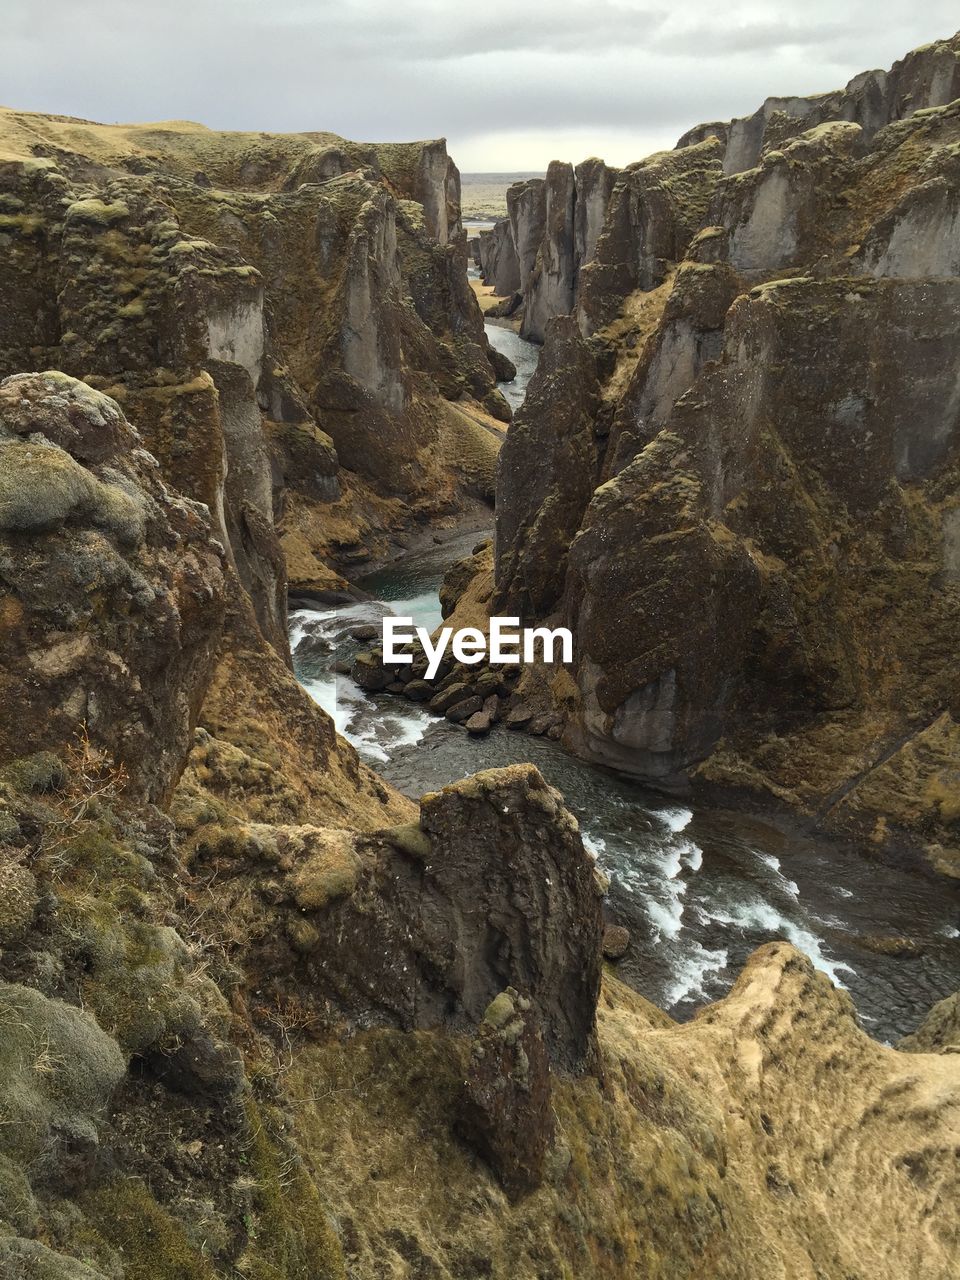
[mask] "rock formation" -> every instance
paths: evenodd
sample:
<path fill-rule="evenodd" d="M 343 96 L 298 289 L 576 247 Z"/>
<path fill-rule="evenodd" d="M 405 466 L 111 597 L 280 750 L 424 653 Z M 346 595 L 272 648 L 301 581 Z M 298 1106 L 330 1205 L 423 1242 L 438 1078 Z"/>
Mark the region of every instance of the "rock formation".
<path fill-rule="evenodd" d="M 682 148 L 714 135 L 724 144 L 724 174 L 736 174 L 755 167 L 764 153 L 781 147 L 784 142 L 826 121 L 849 121 L 861 126 L 861 146 L 868 146 L 878 131 L 891 123 L 927 109 L 945 106 L 960 97 L 960 72 L 955 41 L 943 40 L 913 51 L 886 71 L 873 69 L 855 76 L 843 90 L 809 97 L 771 97 L 751 116 L 731 121 L 699 125 L 684 134 L 677 146 Z"/>
<path fill-rule="evenodd" d="M 523 988 L 528 1016 L 537 1018 L 541 1084 L 597 1069 L 596 1008 L 600 980 L 601 890 L 574 821 L 531 765 L 492 772 L 423 798 L 419 813 L 361 766 L 266 641 L 206 507 L 174 493 L 115 401 L 60 372 L 9 377 L 0 386 L 0 575 L 4 639 L 0 692 L 0 1274 L 119 1276 L 241 1272 L 288 1277 L 341 1276 L 342 1250 L 281 1110 L 292 1097 L 279 1083 L 294 1037 L 357 1033 L 373 1027 L 448 1037 L 454 1046 L 482 1025 L 487 1008 L 505 985 Z"/>
<path fill-rule="evenodd" d="M 769 132 L 755 167 L 730 173 L 730 144 L 713 135 L 624 170 L 614 184 L 592 262 L 582 270 L 574 318 L 551 321 L 542 362 L 499 464 L 496 581 L 490 611 L 564 622 L 576 635 L 575 698 L 565 689 L 566 742 L 582 754 L 670 788 L 738 789 L 762 803 L 789 806 L 883 847 L 915 849 L 944 872 L 960 869 L 956 796 L 960 774 L 959 688 L 955 652 L 960 629 L 956 528 L 960 513 L 960 436 L 957 410 L 960 247 L 960 102 L 926 107 L 953 91 L 960 37 L 911 54 L 885 81 L 889 91 L 870 128 L 849 118 L 850 93 L 818 101 L 815 126 Z"/>
<path fill-rule="evenodd" d="M 551 163 L 545 179 L 529 179 L 515 184 L 507 191 L 508 217 L 498 222 L 480 237 L 480 265 L 483 278 L 505 302 L 507 315 L 522 307 L 521 336 L 542 344 L 548 319 L 570 313 L 578 296 L 581 270 L 593 260 L 617 173 L 594 157 L 576 166 L 559 162 Z"/>
<path fill-rule="evenodd" d="M 168 802 L 190 741 L 223 628 L 225 593 L 223 549 L 215 540 L 208 510 L 165 489 L 157 466 L 114 402 L 84 384 L 53 372 L 9 377 L 0 384 L 0 588 L 3 666 L 0 676 L 0 759 L 7 760 L 71 739 L 82 727 L 96 748 L 108 752 L 126 772 L 133 792 L 151 800 Z"/>
<path fill-rule="evenodd" d="M 858 1025 L 850 999 L 786 943 L 760 949 L 728 996 L 680 1026 L 602 970 L 602 887 L 563 800 L 530 764 L 485 772 L 412 802 L 372 774 L 293 679 L 282 639 L 286 561 L 308 564 L 319 549 L 385 535 L 405 498 L 423 513 L 458 495 L 453 445 L 441 469 L 436 441 L 461 442 L 497 401 L 460 278 L 455 175 L 442 146 L 358 147 L 328 135 L 216 135 L 184 125 L 116 129 L 7 113 L 11 148 L 2 160 L 0 382 L 0 1269 L 1 1280 L 373 1280 L 377 1277 L 786 1280 L 805 1275 L 951 1280 L 956 1272 L 960 1094 L 954 1001 L 942 1002 L 900 1051 L 875 1044 Z M 543 365 L 503 474 L 545 458 L 541 510 L 513 512 L 515 549 L 496 589 L 551 615 L 582 609 L 591 665 L 561 675 L 572 728 L 653 684 L 643 750 L 684 756 L 698 740 L 694 695 L 712 700 L 738 734 L 707 757 L 714 774 L 774 778 L 779 753 L 805 735 L 824 773 L 859 734 L 934 714 L 954 672 L 956 449 L 945 384 L 957 375 L 953 251 L 901 228 L 952 225 L 957 114 L 947 109 L 890 126 L 863 157 L 836 129 L 802 137 L 739 179 L 720 179 L 716 140 L 632 169 L 602 231 L 590 210 L 549 209 L 628 295 L 611 321 L 601 289 L 590 312 L 549 321 Z M 844 795 L 869 811 L 872 785 L 905 827 L 926 795 L 949 824 L 955 702 Z M 691 583 L 646 650 L 606 648 L 596 580 L 613 581 L 629 644 L 651 638 L 638 597 L 669 601 L 662 561 L 674 557 Z M 494 592 L 492 547 L 483 543 L 444 583 L 445 616 L 481 619 Z M 678 651 L 681 627 L 727 665 L 728 685 Z M 922 431 L 904 429 L 907 367 L 922 395 Z M 783 732 L 752 743 L 769 692 Z M 318 559 L 301 581 L 338 591 L 338 574 Z M 501 677 L 487 670 L 469 695 L 484 707 Z M 565 408 L 550 442 L 539 427 L 558 395 Z M 878 640 L 877 609 L 889 610 L 894 644 Z M 788 235 L 769 209 L 797 208 Z M 643 254 L 620 255 L 632 226 Z M 625 745 L 599 720 L 601 747 Z M 564 487 L 574 469 L 597 485 Z"/>
<path fill-rule="evenodd" d="M 8 306 L 0 323 L 0 376 L 40 366 L 83 377 L 118 400 L 141 430 L 169 482 L 211 508 L 229 557 L 271 642 L 285 654 L 287 568 L 298 590 L 340 589 L 341 576 L 405 526 L 458 508 L 465 493 L 490 494 L 499 428 L 510 412 L 498 389 L 479 309 L 465 277 L 466 246 L 459 215 L 459 176 L 442 143 L 360 147 L 328 135 L 220 135 L 192 125 L 115 128 L 6 111 L 0 113 L 0 283 Z"/>

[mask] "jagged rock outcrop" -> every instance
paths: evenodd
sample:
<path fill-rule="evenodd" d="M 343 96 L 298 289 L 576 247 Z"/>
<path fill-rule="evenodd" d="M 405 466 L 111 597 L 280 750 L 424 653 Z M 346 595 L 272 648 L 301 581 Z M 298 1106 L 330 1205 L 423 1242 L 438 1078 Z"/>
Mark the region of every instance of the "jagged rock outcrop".
<path fill-rule="evenodd" d="M 510 986 L 490 1003 L 472 1045 L 459 1124 L 461 1134 L 491 1163 L 508 1194 L 515 1198 L 535 1189 L 543 1181 L 546 1159 L 555 1135 L 550 1072 L 543 1037 L 530 1001 Z"/>
<path fill-rule="evenodd" d="M 915 1053 L 947 1053 L 960 1054 L 960 992 L 938 1002 L 928 1013 L 915 1032 L 903 1038 L 898 1045 L 898 1049 Z"/>
<path fill-rule="evenodd" d="M 154 801 L 169 799 L 187 751 L 220 640 L 226 592 L 223 558 L 207 509 L 166 489 L 158 468 L 114 401 L 63 374 L 51 373 L 7 377 L 0 385 L 0 596 L 3 659 L 0 680 L 0 764 L 84 732 L 96 747 L 109 752 L 125 769 L 134 792 Z"/>
<path fill-rule="evenodd" d="M 509 215 L 480 237 L 480 263 L 483 280 L 505 301 L 503 314 L 512 314 L 522 306 L 520 334 L 525 338 L 542 344 L 548 322 L 552 317 L 571 314 L 578 296 L 581 269 L 593 261 L 618 172 L 605 165 L 603 161 L 592 157 L 576 166 L 560 162 L 551 162 L 545 179 L 529 179 L 513 185 L 507 192 Z"/>
<path fill-rule="evenodd" d="M 479 265 L 484 282 L 492 286 L 496 295 L 503 298 L 511 297 L 520 290 L 520 268 L 509 218 L 504 218 L 496 222 L 491 230 L 482 232 L 479 238 Z"/>
<path fill-rule="evenodd" d="M 250 915 L 245 947 L 262 989 L 270 981 L 286 996 L 299 987 L 318 1018 L 349 1016 L 360 1025 L 464 1029 L 478 1026 L 490 1003 L 507 984 L 523 990 L 534 1004 L 552 1063 L 576 1071 L 592 1062 L 601 941 L 600 891 L 574 821 L 532 765 L 481 773 L 421 800 L 419 821 L 360 838 L 337 828 L 226 825 L 188 800 L 173 810 L 196 851 L 192 868 L 218 887 L 219 907 L 228 915 Z M 273 884 L 266 901 L 250 899 L 250 889 L 265 866 Z"/>
<path fill-rule="evenodd" d="M 285 653 L 287 551 L 300 587 L 313 588 L 367 554 L 405 522 L 455 510 L 475 484 L 474 443 L 486 450 L 491 432 L 469 415 L 450 418 L 450 402 L 508 421 L 477 303 L 465 279 L 466 245 L 459 216 L 459 177 L 442 142 L 361 147 L 326 135 L 220 135 L 193 126 L 109 128 L 7 111 L 0 116 L 5 152 L 0 168 L 0 282 L 9 305 L 0 326 L 0 374 L 47 366 L 89 380 L 121 402 L 176 487 L 211 506 L 229 556 L 269 641 Z"/>
<path fill-rule="evenodd" d="M 715 136 L 623 170 L 614 187 L 593 262 L 581 272 L 577 324 L 553 322 L 529 399 L 500 459 L 495 612 L 564 621 L 576 636 L 576 708 L 562 687 L 567 744 L 589 757 L 670 787 L 734 788 L 791 807 L 883 847 L 915 849 L 941 870 L 956 872 L 960 855 L 954 793 L 960 776 L 955 649 L 960 623 L 954 528 L 960 503 L 957 367 L 960 102 L 916 112 L 902 94 L 890 110 L 904 116 L 873 134 L 849 119 L 825 119 L 767 148 L 753 169 L 721 176 L 722 143 Z M 919 84 L 946 86 L 957 40 L 906 59 Z M 582 372 L 565 382 L 560 367 Z"/>
<path fill-rule="evenodd" d="M 524 303 L 521 336 L 543 342 L 546 319 L 552 316 L 569 314 L 573 306 L 576 265 L 575 242 L 576 194 L 573 165 L 555 161 L 548 168 L 544 186 L 543 228 L 534 270 L 522 284 Z"/>
<path fill-rule="evenodd" d="M 528 388 L 526 399 L 511 429 L 511 437 L 500 456 L 496 526 L 498 589 L 491 611 L 497 613 L 500 603 L 519 610 L 522 616 L 548 616 L 559 603 L 568 551 L 597 482 L 598 448 L 593 426 L 598 406 L 599 377 L 593 356 L 580 340 L 573 317 L 554 320 L 550 339 Z M 548 411 L 551 425 L 549 434 L 540 427 Z"/>
<path fill-rule="evenodd" d="M 696 126 L 681 137 L 677 148 L 683 148 L 712 136 L 724 143 L 724 174 L 741 173 L 756 166 L 764 152 L 779 148 L 785 141 L 825 121 L 847 120 L 861 126 L 863 145 L 868 145 L 880 128 L 926 109 L 944 106 L 960 98 L 960 40 L 956 36 L 912 51 L 888 71 L 874 70 L 856 75 L 843 90 L 809 97 L 771 97 L 750 117 Z"/>
<path fill-rule="evenodd" d="M 671 266 L 682 260 L 692 239 L 701 226 L 721 172 L 719 144 L 714 139 L 681 151 L 660 153 L 623 170 L 614 183 L 602 229 L 598 237 L 593 261 L 583 268 L 577 310 L 580 327 L 587 335 L 612 322 L 628 297 L 635 291 L 647 293 L 663 283 Z"/>

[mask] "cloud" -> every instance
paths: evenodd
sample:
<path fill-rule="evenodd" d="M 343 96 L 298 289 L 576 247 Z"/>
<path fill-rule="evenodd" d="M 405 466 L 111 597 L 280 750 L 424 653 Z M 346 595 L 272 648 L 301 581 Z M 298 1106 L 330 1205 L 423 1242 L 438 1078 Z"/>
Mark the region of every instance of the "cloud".
<path fill-rule="evenodd" d="M 681 7 L 654 0 L 497 0 L 467 6 L 439 0 L 309 0 L 169 0 L 147 7 L 122 0 L 6 0 L 3 95 L 7 105 L 111 121 L 192 118 L 218 128 L 286 130 L 327 129 L 361 140 L 446 136 L 464 168 L 541 168 L 552 155 L 581 158 L 564 149 L 583 140 L 582 153 L 624 148 L 672 145 L 681 132 L 698 121 L 750 113 L 770 94 L 817 93 L 837 87 L 862 69 L 887 64 L 913 46 L 953 31 L 955 0 L 905 7 L 900 0 L 857 0 L 839 9 L 833 0 L 808 0 L 804 3 L 690 0 Z"/>

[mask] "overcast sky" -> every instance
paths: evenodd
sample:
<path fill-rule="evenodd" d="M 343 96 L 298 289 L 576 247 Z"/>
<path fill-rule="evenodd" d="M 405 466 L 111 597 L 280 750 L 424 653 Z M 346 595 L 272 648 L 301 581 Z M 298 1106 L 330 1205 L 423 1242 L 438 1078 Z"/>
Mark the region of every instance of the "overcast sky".
<path fill-rule="evenodd" d="M 377 0 L 89 0 L 2 0 L 2 105 L 114 122 L 189 118 L 222 129 L 330 130 L 357 140 L 393 140 L 445 136 L 462 171 L 541 170 L 552 157 L 577 160 L 594 153 L 620 165 L 668 145 L 693 123 L 749 113 L 769 94 L 806 94 L 837 88 L 860 70 L 889 64 L 910 49 L 960 28 L 957 0 L 804 0 L 718 3 L 710 0 Z"/>

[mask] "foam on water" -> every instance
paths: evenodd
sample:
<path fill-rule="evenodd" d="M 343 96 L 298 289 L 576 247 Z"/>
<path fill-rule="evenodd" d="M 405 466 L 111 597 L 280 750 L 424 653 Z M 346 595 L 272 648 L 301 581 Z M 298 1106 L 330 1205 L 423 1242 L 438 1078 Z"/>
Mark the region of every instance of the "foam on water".
<path fill-rule="evenodd" d="M 685 864 L 691 872 L 696 872 L 703 866 L 703 852 L 699 845 L 691 841 L 685 842 L 687 846 L 682 856 Z"/>
<path fill-rule="evenodd" d="M 844 962 L 830 958 L 824 951 L 822 941 L 814 933 L 786 917 L 771 904 L 759 898 L 734 905 L 729 911 L 717 909 L 708 912 L 710 919 L 716 923 L 786 939 L 806 955 L 817 969 L 827 974 L 836 985 L 845 986 L 839 975 L 841 971 L 854 975 L 855 970 Z"/>
<path fill-rule="evenodd" d="M 693 818 L 693 812 L 688 809 L 679 807 L 657 811 L 655 816 L 667 825 L 670 831 L 677 833 L 683 831 Z"/>
<path fill-rule="evenodd" d="M 694 941 L 685 954 L 674 964 L 674 978 L 664 992 L 665 1000 L 668 1006 L 674 1006 L 685 1000 L 709 998 L 705 985 L 710 974 L 720 973 L 726 967 L 728 960 L 727 950 L 711 950 Z"/>
<path fill-rule="evenodd" d="M 659 941 L 663 936 L 672 939 L 677 937 L 682 928 L 682 919 L 685 906 L 678 895 L 672 899 L 664 903 L 658 901 L 651 896 L 646 899 L 644 903 L 645 910 L 655 932 L 655 941 Z"/>
<path fill-rule="evenodd" d="M 379 701 L 368 696 L 347 677 L 340 677 L 331 670 L 314 676 L 301 674 L 300 682 L 309 694 L 333 719 L 337 732 L 353 745 L 364 760 L 373 764 L 384 764 L 390 761 L 392 751 L 418 743 L 433 721 L 427 712 L 414 704 L 405 704 L 395 699 Z M 302 648 L 309 650 L 309 656 L 333 654 L 337 646 L 359 622 L 379 618 L 385 610 L 375 602 L 360 602 L 331 611 L 297 610 L 290 617 L 291 650 L 296 657 Z"/>
<path fill-rule="evenodd" d="M 783 873 L 781 869 L 782 864 L 776 856 L 754 848 L 753 853 L 773 872 L 775 883 L 794 899 L 799 899 L 800 890 L 796 882 L 787 878 Z"/>
<path fill-rule="evenodd" d="M 606 841 L 599 835 L 592 835 L 586 832 L 581 832 L 581 836 L 584 847 L 588 854 L 596 861 L 601 861 L 606 848 Z"/>

